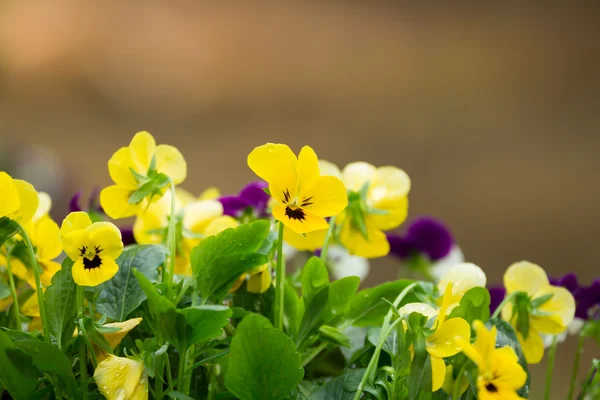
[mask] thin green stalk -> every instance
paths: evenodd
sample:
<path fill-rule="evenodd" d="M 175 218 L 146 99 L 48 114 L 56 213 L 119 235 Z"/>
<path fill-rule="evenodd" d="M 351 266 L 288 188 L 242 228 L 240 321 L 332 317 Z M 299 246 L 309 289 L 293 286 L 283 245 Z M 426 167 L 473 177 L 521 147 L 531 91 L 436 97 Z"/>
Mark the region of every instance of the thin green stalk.
<path fill-rule="evenodd" d="M 583 345 L 585 340 L 584 336 L 580 335 L 578 342 L 573 369 L 568 396 L 567 399 L 569 400 L 573 400 L 573 399 L 578 372 L 579 371 L 581 354 L 583 353 Z"/>
<path fill-rule="evenodd" d="M 305 366 L 309 363 L 325 349 L 328 345 L 328 343 L 324 342 L 323 342 L 304 357 L 303 358 L 301 362 L 301 367 Z"/>
<path fill-rule="evenodd" d="M 184 390 L 185 375 L 186 359 L 186 355 L 187 351 L 186 351 L 179 353 L 178 374 L 178 380 L 177 387 L 178 391 L 182 393 L 187 394 Z"/>
<path fill-rule="evenodd" d="M 96 356 L 95 351 L 92 345 L 86 330 L 82 318 L 80 318 L 79 320 L 78 318 L 78 323 L 79 329 L 83 336 L 84 342 L 87 348 L 92 361 L 92 364 L 95 370 L 96 366 L 97 368 L 98 362 Z"/>
<path fill-rule="evenodd" d="M 584 385 L 581 392 L 578 397 L 578 399 L 584 400 L 586 395 L 587 391 L 591 385 L 593 379 L 596 372 L 596 368 L 592 367 L 589 372 L 585 379 L 584 384 Z"/>
<path fill-rule="evenodd" d="M 501 311 L 507 303 L 511 301 L 515 296 L 521 293 L 520 291 L 516 291 L 511 293 L 507 296 L 504 299 L 496 309 L 491 317 L 492 319 L 497 318 Z"/>
<path fill-rule="evenodd" d="M 329 221 L 329 227 L 324 240 L 321 250 L 321 257 L 320 255 L 321 260 L 325 263 L 327 263 L 327 257 L 329 245 L 332 236 L 335 229 L 336 220 L 336 216 L 332 216 Z"/>
<path fill-rule="evenodd" d="M 176 256 L 176 218 L 175 214 L 176 198 L 175 185 L 173 181 L 174 180 L 170 180 L 171 186 L 171 207 L 168 230 L 168 239 L 170 255 L 168 271 L 167 282 L 167 297 L 172 300 L 174 275 Z"/>
<path fill-rule="evenodd" d="M 276 277 L 276 286 L 275 309 L 275 328 L 281 331 L 283 330 L 284 310 L 285 282 L 285 262 L 283 254 L 283 240 L 284 224 L 279 221 L 279 232 L 277 242 L 277 254 Z"/>
<path fill-rule="evenodd" d="M 465 362 L 460 369 L 457 375 L 457 377 L 454 383 L 453 394 L 451 399 L 456 400 L 460 399 L 461 393 L 460 394 L 461 388 L 461 384 L 468 362 Z"/>
<path fill-rule="evenodd" d="M 155 399 L 159 400 L 164 397 L 163 392 L 163 382 L 162 377 L 164 366 L 163 355 L 156 358 L 156 363 L 155 374 L 154 385 Z"/>
<path fill-rule="evenodd" d="M 49 333 L 47 311 L 40 275 L 41 275 L 39 265 L 38 265 L 33 247 L 29 237 L 26 231 L 19 223 L 15 221 L 26 244 L 34 274 L 36 285 L 36 292 L 38 297 L 38 301 L 43 333 L 45 342 L 51 344 L 51 339 Z"/>
<path fill-rule="evenodd" d="M 170 363 L 170 359 L 168 355 L 168 353 L 164 353 L 165 358 L 166 362 L 166 368 L 168 389 L 173 391 L 173 381 L 171 367 Z"/>
<path fill-rule="evenodd" d="M 6 258 L 6 264 L 8 275 L 11 294 L 12 295 L 15 314 L 15 322 L 17 330 L 22 330 L 20 311 L 16 289 L 14 281 L 14 277 L 12 271 L 10 260 L 12 253 L 13 247 L 9 247 L 7 251 Z"/>
<path fill-rule="evenodd" d="M 544 399 L 547 400 L 550 398 L 551 383 L 557 347 L 557 337 L 555 334 L 553 337 L 552 344 L 550 349 L 547 370 L 545 393 Z"/>
<path fill-rule="evenodd" d="M 209 368 L 210 374 L 210 378 L 208 390 L 207 400 L 213 400 L 215 399 L 216 391 L 217 384 L 218 366 L 212 364 Z"/>
<path fill-rule="evenodd" d="M 380 337 L 374 352 L 362 378 L 355 394 L 353 400 L 359 400 L 363 392 L 368 380 L 372 373 L 378 362 L 379 356 L 385 342 L 385 340 L 402 320 L 399 318 L 393 322 L 385 332 L 384 337 Z"/>
<path fill-rule="evenodd" d="M 88 390 L 87 379 L 87 366 L 86 345 L 86 341 L 84 337 L 84 331 L 80 329 L 83 325 L 84 305 L 84 290 L 82 286 L 77 285 L 76 291 L 77 313 L 77 317 L 80 325 L 79 356 L 80 378 L 81 391 L 83 399 L 87 399 Z"/>

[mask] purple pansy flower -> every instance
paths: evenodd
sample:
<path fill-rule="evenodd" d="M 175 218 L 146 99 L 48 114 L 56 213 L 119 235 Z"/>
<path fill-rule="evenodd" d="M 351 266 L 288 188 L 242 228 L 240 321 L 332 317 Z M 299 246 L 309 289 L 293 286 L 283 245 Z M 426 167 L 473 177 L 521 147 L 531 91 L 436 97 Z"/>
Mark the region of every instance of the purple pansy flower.
<path fill-rule="evenodd" d="M 493 314 L 494 312 L 500 305 L 504 299 L 506 295 L 506 290 L 504 287 L 500 286 L 492 286 L 494 287 L 489 287 L 488 290 L 490 294 L 490 313 Z"/>
<path fill-rule="evenodd" d="M 268 187 L 268 183 L 261 181 L 256 181 L 248 184 L 242 189 L 238 195 L 230 196 L 223 196 L 218 199 L 224 207 L 224 214 L 234 217 L 239 217 L 248 207 L 252 208 L 259 217 L 266 216 L 267 205 L 270 197 L 264 190 Z"/>
<path fill-rule="evenodd" d="M 428 217 L 421 217 L 413 221 L 409 226 L 405 234 L 387 233 L 387 238 L 390 245 L 390 253 L 402 259 L 406 259 L 416 253 L 426 254 L 432 262 L 443 258 L 448 255 L 453 246 L 454 242 L 453 238 L 448 228 L 441 222 L 435 219 Z"/>

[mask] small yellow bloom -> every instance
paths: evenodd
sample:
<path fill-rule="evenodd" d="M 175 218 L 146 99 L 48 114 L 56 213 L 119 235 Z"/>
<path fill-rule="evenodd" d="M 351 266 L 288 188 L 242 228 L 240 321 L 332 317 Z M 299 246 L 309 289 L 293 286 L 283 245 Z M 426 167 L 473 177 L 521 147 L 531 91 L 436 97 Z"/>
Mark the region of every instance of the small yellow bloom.
<path fill-rule="evenodd" d="M 489 331 L 481 321 L 474 321 L 474 327 L 476 334 L 476 341 L 473 346 L 467 341 L 459 340 L 460 345 L 464 354 L 478 366 L 479 372 L 477 380 L 478 400 L 518 400 L 523 399 L 515 392 L 526 383 L 527 375 L 518 361 L 517 355 L 509 345 L 501 348 L 496 348 L 496 326 Z"/>
<path fill-rule="evenodd" d="M 68 215 L 63 222 L 60 230 L 60 234 L 65 253 L 74 263 L 72 270 L 73 279 L 79 286 L 96 286 L 112 278 L 118 271 L 118 266 L 115 261 L 122 252 L 123 246 L 120 230 L 114 224 L 107 222 L 99 222 L 93 223 L 86 212 L 73 212 Z"/>
<path fill-rule="evenodd" d="M 187 172 L 187 165 L 181 153 L 175 147 L 168 145 L 156 145 L 154 138 L 150 133 L 143 131 L 136 134 L 131 141 L 128 147 L 122 147 L 114 154 L 108 162 L 109 173 L 115 185 L 104 188 L 100 195 L 100 202 L 107 215 L 114 219 L 130 217 L 144 210 L 150 200 L 157 200 L 160 196 L 149 196 L 138 203 L 130 204 L 129 199 L 132 193 L 138 189 L 154 174 L 162 173 L 169 177 L 176 185 L 180 183 L 185 179 Z"/>
<path fill-rule="evenodd" d="M 337 223 L 342 226 L 340 234 L 340 241 L 348 249 L 351 254 L 367 258 L 375 258 L 384 256 L 389 253 L 390 248 L 384 231 L 396 228 L 406 220 L 408 209 L 408 195 L 410 190 L 411 182 L 407 174 L 401 169 L 391 166 L 376 167 L 364 162 L 357 162 L 349 164 L 341 171 L 332 163 L 322 161 L 320 165 L 321 169 L 331 176 L 340 176 L 349 192 L 349 205 L 339 217 Z"/>
<path fill-rule="evenodd" d="M 318 159 L 313 149 L 308 146 L 302 148 L 298 158 L 287 145 L 268 143 L 253 150 L 248 157 L 248 165 L 259 177 L 268 183 L 271 196 L 276 200 L 276 204 L 272 207 L 273 216 L 297 234 L 305 234 L 313 231 L 325 229 L 329 226 L 325 218 L 340 213 L 348 203 L 346 190 L 340 179 L 330 176 L 322 176 L 319 169 Z"/>
<path fill-rule="evenodd" d="M 22 224 L 27 222 L 32 219 L 38 207 L 39 201 L 38 194 L 31 184 L 25 181 L 13 178 L 5 172 L 0 172 L 0 218 L 7 217 L 16 221 Z"/>
<path fill-rule="evenodd" d="M 125 336 L 133 329 L 142 322 L 142 318 L 135 318 L 122 322 L 105 323 L 102 327 L 113 328 L 117 328 L 120 330 L 113 332 L 106 332 L 102 334 L 110 347 L 114 350 L 120 343 Z M 103 361 L 110 355 L 93 343 L 97 361 Z M 76 327 L 73 337 L 78 336 L 78 329 Z"/>
<path fill-rule="evenodd" d="M 538 265 L 525 261 L 515 263 L 508 268 L 504 275 L 504 284 L 508 295 L 515 292 L 523 292 L 527 304 L 515 308 L 513 303 L 508 303 L 502 310 L 502 317 L 513 325 L 528 363 L 533 364 L 539 363 L 543 357 L 544 351 L 543 340 L 541 334 L 549 334 L 554 335 L 564 332 L 572 321 L 575 313 L 575 301 L 571 293 L 565 288 L 550 285 L 548 278 L 544 270 Z M 526 307 L 529 328 L 527 332 L 522 332 L 518 323 L 518 311 Z M 531 305 L 531 302 L 544 297 L 548 299 L 536 308 Z"/>
<path fill-rule="evenodd" d="M 140 400 L 148 398 L 148 378 L 144 368 L 144 363 L 140 360 L 109 355 L 106 359 L 99 363 L 94 373 L 94 378 L 101 393 L 105 396 L 107 400 Z"/>
<path fill-rule="evenodd" d="M 445 272 L 438 283 L 438 288 L 441 293 L 445 293 L 446 289 L 449 284 L 452 284 L 452 291 L 447 312 L 450 313 L 455 307 L 459 305 L 460 301 L 466 292 L 475 287 L 481 287 L 485 288 L 486 284 L 486 276 L 482 269 L 476 265 L 471 263 L 461 263 L 452 267 Z"/>

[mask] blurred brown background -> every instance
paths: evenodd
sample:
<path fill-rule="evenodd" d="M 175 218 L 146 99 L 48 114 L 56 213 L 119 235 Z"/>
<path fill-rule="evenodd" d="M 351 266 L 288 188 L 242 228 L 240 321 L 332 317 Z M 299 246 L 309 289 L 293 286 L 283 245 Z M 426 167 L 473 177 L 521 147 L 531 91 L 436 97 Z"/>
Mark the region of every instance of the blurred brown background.
<path fill-rule="evenodd" d="M 109 184 L 106 161 L 118 147 L 126 145 L 137 130 L 151 131 L 159 142 L 179 146 L 188 161 L 189 173 L 184 186 L 197 193 L 210 185 L 217 185 L 226 193 L 233 193 L 254 176 L 244 162 L 250 149 L 268 141 L 288 143 L 297 152 L 304 143 L 313 146 L 320 157 L 342 164 L 357 160 L 396 165 L 406 170 L 413 179 L 410 215 L 436 215 L 451 226 L 468 259 L 483 267 L 492 282 L 500 282 L 503 271 L 513 261 L 527 259 L 541 264 L 552 276 L 575 271 L 585 283 L 600 275 L 598 246 L 600 215 L 597 206 L 600 190 L 600 93 L 599 14 L 593 6 L 510 6 L 432 9 L 373 3 L 314 3 L 267 5 L 260 3 L 137 2 L 56 0 L 52 2 L 0 0 L 0 167 L 54 194 L 56 218 L 63 216 L 71 193 Z M 572 341 L 559 348 L 553 399 L 565 399 L 574 348 Z M 396 276 L 393 261 L 377 261 L 369 284 Z M 534 368 L 533 399 L 541 399 L 545 377 L 541 368 Z M 592 357 L 600 355 L 597 345 L 587 344 L 582 375 Z"/>

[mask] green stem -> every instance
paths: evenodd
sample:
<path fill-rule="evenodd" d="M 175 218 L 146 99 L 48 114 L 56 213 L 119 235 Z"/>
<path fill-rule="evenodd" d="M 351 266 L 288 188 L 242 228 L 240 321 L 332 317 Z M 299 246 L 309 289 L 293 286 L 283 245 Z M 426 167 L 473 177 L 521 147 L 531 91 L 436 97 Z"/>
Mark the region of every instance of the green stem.
<path fill-rule="evenodd" d="M 79 318 L 78 321 L 79 330 L 83 336 L 84 342 L 87 348 L 92 361 L 92 366 L 93 364 L 94 369 L 97 367 L 98 363 L 95 352 L 88 335 L 84 325 L 83 318 Z"/>
<path fill-rule="evenodd" d="M 275 321 L 275 328 L 281 331 L 283 330 L 284 310 L 285 282 L 285 262 L 283 254 L 283 240 L 284 224 L 279 221 L 279 231 L 277 243 L 277 254 L 276 277 L 276 287 L 275 310 L 274 323 Z"/>
<path fill-rule="evenodd" d="M 168 355 L 168 353 L 164 353 L 165 358 L 166 362 L 166 368 L 167 378 L 168 390 L 172 390 L 174 389 L 173 384 L 172 372 L 171 370 L 170 359 Z"/>
<path fill-rule="evenodd" d="M 496 309 L 493 314 L 491 318 L 493 319 L 498 317 L 505 305 L 509 302 L 517 295 L 521 293 L 520 291 L 516 291 L 511 293 L 507 296 L 504 299 Z"/>
<path fill-rule="evenodd" d="M 184 381 L 185 383 L 184 376 L 185 378 L 186 357 L 187 349 L 186 351 L 180 352 L 179 356 L 178 371 L 178 379 L 177 388 L 179 392 L 186 394 L 184 390 Z"/>
<path fill-rule="evenodd" d="M 377 364 L 379 359 L 379 355 L 387 338 L 399 323 L 401 323 L 402 319 L 398 319 L 393 322 L 385 332 L 384 337 L 380 337 L 374 352 L 362 378 L 355 394 L 352 400 L 359 400 L 363 392 L 368 380 Z"/>
<path fill-rule="evenodd" d="M 13 247 L 9 247 L 7 251 L 6 258 L 6 263 L 8 275 L 11 294 L 12 295 L 15 314 L 15 319 L 16 329 L 20 331 L 22 329 L 20 311 L 19 307 L 17 294 L 12 271 L 10 260 L 12 253 Z"/>
<path fill-rule="evenodd" d="M 453 400 L 457 400 L 459 399 L 461 395 L 460 390 L 461 392 L 461 385 L 462 381 L 468 362 L 465 362 L 460 369 L 454 382 L 454 385 L 452 398 Z"/>
<path fill-rule="evenodd" d="M 217 369 L 218 367 L 212 364 L 209 368 L 210 374 L 210 378 L 208 390 L 207 400 L 214 400 L 215 398 L 217 383 Z"/>
<path fill-rule="evenodd" d="M 44 298 L 44 294 L 40 276 L 41 275 L 39 265 L 38 265 L 33 247 L 29 237 L 26 231 L 19 223 L 15 221 L 19 228 L 21 234 L 27 246 L 31 264 L 34 274 L 36 285 L 36 290 L 37 294 L 43 333 L 44 339 L 47 343 L 51 344 L 51 340 L 49 332 L 47 310 Z"/>
<path fill-rule="evenodd" d="M 573 400 L 574 393 L 575 389 L 575 385 L 577 380 L 578 370 L 579 372 L 581 354 L 583 353 L 583 345 L 585 340 L 584 336 L 580 335 L 578 342 L 573 369 L 568 396 L 567 399 L 569 400 Z"/>
<path fill-rule="evenodd" d="M 162 378 L 163 374 L 164 364 L 163 358 L 164 354 L 156 358 L 156 366 L 154 384 L 155 399 L 159 400 L 163 398 L 163 383 Z"/>
<path fill-rule="evenodd" d="M 323 342 L 304 357 L 303 358 L 301 362 L 301 367 L 305 366 L 309 363 L 318 355 L 328 346 L 328 343 Z"/>
<path fill-rule="evenodd" d="M 84 290 L 82 286 L 77 285 L 76 291 L 77 313 L 77 317 L 80 325 L 79 356 L 80 378 L 81 392 L 84 400 L 87 398 L 88 389 L 87 380 L 87 366 L 86 345 L 86 341 L 84 335 L 84 331 L 80 329 L 83 325 L 84 305 Z"/>
<path fill-rule="evenodd" d="M 585 379 L 584 384 L 584 385 L 580 394 L 579 393 L 578 399 L 583 400 L 585 400 L 585 396 L 587 392 L 587 391 L 591 385 L 593 379 L 596 372 L 596 368 L 592 366 L 592 367 L 589 372 Z"/>
<path fill-rule="evenodd" d="M 332 216 L 329 221 L 329 227 L 322 246 L 321 251 L 321 257 L 320 255 L 321 260 L 325 263 L 327 263 L 327 257 L 329 245 L 329 243 L 333 234 L 335 227 L 336 220 L 336 216 Z"/>
<path fill-rule="evenodd" d="M 558 336 L 554 335 L 552 340 L 552 344 L 550 349 L 547 370 L 546 382 L 544 399 L 547 400 L 550 398 L 551 383 L 557 347 L 557 337 Z"/>
<path fill-rule="evenodd" d="M 174 180 L 170 180 L 171 186 L 171 208 L 168 229 L 168 239 L 170 255 L 167 279 L 167 297 L 172 300 L 174 275 L 176 256 L 176 219 L 175 215 L 176 205 L 176 198 L 175 185 L 173 181 Z"/>

